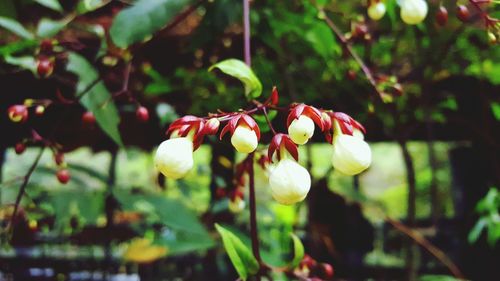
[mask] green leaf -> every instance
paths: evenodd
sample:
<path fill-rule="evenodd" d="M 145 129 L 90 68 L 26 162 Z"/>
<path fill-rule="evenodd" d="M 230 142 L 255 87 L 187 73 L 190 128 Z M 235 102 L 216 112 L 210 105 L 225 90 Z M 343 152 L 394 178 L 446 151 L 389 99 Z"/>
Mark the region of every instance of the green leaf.
<path fill-rule="evenodd" d="M 38 3 L 40 3 L 39 4 L 56 11 L 60 12 L 64 11 L 63 10 L 58 0 L 33 0 Z"/>
<path fill-rule="evenodd" d="M 327 25 L 323 23 L 318 23 L 305 33 L 305 39 L 310 43 L 314 50 L 326 60 L 331 59 L 334 54 L 340 54 L 341 50 L 338 45 L 331 31 Z"/>
<path fill-rule="evenodd" d="M 254 99 L 260 96 L 262 92 L 262 85 L 260 81 L 251 69 L 251 68 L 241 61 L 236 59 L 228 59 L 214 65 L 209 68 L 209 71 L 212 71 L 215 67 L 219 69 L 226 74 L 234 77 L 240 80 L 244 85 L 245 90 L 245 94 L 248 99 Z"/>
<path fill-rule="evenodd" d="M 496 120 L 500 120 L 500 103 L 494 102 L 492 102 L 491 105 L 491 109 Z"/>
<path fill-rule="evenodd" d="M 24 28 L 18 21 L 8 18 L 4 17 L 0 17 L 0 27 L 1 27 L 23 38 L 28 39 L 34 39 L 34 35 Z"/>
<path fill-rule="evenodd" d="M 125 48 L 132 44 L 143 41 L 153 35 L 153 33 L 159 30 L 166 25 L 192 1 L 190 0 L 139 0 L 132 6 L 121 11 L 115 18 L 111 27 L 110 32 L 111 39 L 118 47 Z"/>
<path fill-rule="evenodd" d="M 96 82 L 99 78 L 99 74 L 94 68 L 85 58 L 78 54 L 74 53 L 69 53 L 67 68 L 68 71 L 77 75 L 79 79 L 77 86 L 77 96 L 82 95 L 80 102 L 86 109 L 94 113 L 97 122 L 104 132 L 114 141 L 121 146 L 123 145 L 119 132 L 118 127 L 120 120 L 120 116 L 109 92 L 102 81 Z M 90 88 L 86 93 L 82 93 L 89 88 Z"/>
<path fill-rule="evenodd" d="M 468 238 L 468 242 L 471 243 L 471 244 L 476 242 L 479 238 L 482 232 L 486 225 L 487 221 L 485 218 L 481 218 L 475 225 L 471 231 L 469 233 Z"/>
<path fill-rule="evenodd" d="M 258 262 L 250 250 L 241 240 L 228 230 L 217 224 L 214 225 L 221 236 L 223 241 L 224 247 L 232 263 L 239 275 L 242 280 L 246 280 L 249 276 L 254 274 L 258 272 L 259 268 Z"/>
<path fill-rule="evenodd" d="M 5 62 L 9 64 L 18 66 L 24 69 L 29 70 L 33 73 L 36 73 L 36 63 L 35 58 L 31 56 L 16 57 L 8 56 L 4 57 L 5 61 Z"/>
<path fill-rule="evenodd" d="M 68 23 L 72 21 L 73 17 L 68 18 L 64 19 L 58 21 L 45 18 L 41 19 L 38 25 L 37 30 L 37 36 L 43 38 L 49 38 L 54 36 L 58 34 Z"/>
<path fill-rule="evenodd" d="M 16 53 L 24 51 L 24 50 L 37 47 L 39 43 L 35 40 L 20 40 L 11 43 L 0 46 L 0 56 L 4 57 L 16 54 Z"/>
<path fill-rule="evenodd" d="M 294 257 L 291 263 L 291 268 L 295 268 L 299 265 L 302 260 L 304 256 L 304 247 L 301 241 L 295 234 L 291 233 L 290 235 L 293 241 L 294 249 Z"/>
<path fill-rule="evenodd" d="M 93 11 L 102 7 L 111 2 L 111 0 L 81 0 L 78 4 L 76 10 L 79 14 L 82 14 Z"/>

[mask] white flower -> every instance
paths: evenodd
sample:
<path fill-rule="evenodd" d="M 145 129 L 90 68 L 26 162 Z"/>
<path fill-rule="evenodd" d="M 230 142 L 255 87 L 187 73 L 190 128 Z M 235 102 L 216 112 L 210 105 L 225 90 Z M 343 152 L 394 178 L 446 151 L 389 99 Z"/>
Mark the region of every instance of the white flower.
<path fill-rule="evenodd" d="M 421 23 L 425 18 L 428 12 L 428 6 L 425 0 L 404 0 L 401 4 L 401 10 L 400 15 L 403 21 L 408 24 L 413 25 Z"/>
<path fill-rule="evenodd" d="M 289 126 L 288 131 L 290 137 L 294 143 L 302 145 L 308 142 L 309 139 L 313 136 L 315 127 L 313 120 L 307 116 L 301 114 L 298 119 L 294 119 Z"/>
<path fill-rule="evenodd" d="M 161 143 L 157 149 L 154 161 L 157 169 L 168 178 L 177 179 L 184 177 L 193 167 L 193 143 L 191 139 L 183 137 L 179 137 L 177 138 L 170 139 Z"/>
<path fill-rule="evenodd" d="M 243 153 L 250 153 L 254 151 L 257 147 L 258 141 L 256 133 L 246 125 L 240 125 L 235 129 L 230 141 L 237 151 Z"/>
<path fill-rule="evenodd" d="M 369 6 L 368 10 L 368 14 L 371 19 L 375 20 L 379 20 L 385 15 L 386 11 L 386 7 L 384 3 L 382 2 L 377 2 L 379 3 L 374 3 Z"/>
<path fill-rule="evenodd" d="M 295 161 L 291 159 L 282 159 L 271 172 L 269 179 L 272 195 L 275 200 L 282 204 L 289 205 L 302 201 L 306 196 L 310 189 L 311 183 L 311 179 L 309 173 L 305 168 L 301 166 Z"/>
<path fill-rule="evenodd" d="M 342 134 L 334 136 L 333 145 L 333 149 L 332 164 L 334 168 L 347 175 L 356 175 L 367 169 L 371 163 L 371 150 L 368 144 L 358 136 L 353 136 Z"/>

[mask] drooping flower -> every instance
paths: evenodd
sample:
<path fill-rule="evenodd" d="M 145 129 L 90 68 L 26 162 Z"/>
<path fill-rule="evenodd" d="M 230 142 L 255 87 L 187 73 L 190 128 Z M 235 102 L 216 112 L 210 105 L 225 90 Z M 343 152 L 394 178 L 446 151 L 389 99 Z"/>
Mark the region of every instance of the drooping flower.
<path fill-rule="evenodd" d="M 369 17 L 374 20 L 379 20 L 385 15 L 386 11 L 386 7 L 384 3 L 382 2 L 372 2 L 368 8 L 367 12 Z"/>
<path fill-rule="evenodd" d="M 371 150 L 368 144 L 364 140 L 364 134 L 365 130 L 363 126 L 347 114 L 339 112 L 330 113 L 333 122 L 334 132 L 332 141 L 333 147 L 332 164 L 335 169 L 346 175 L 355 175 L 361 173 L 369 167 L 371 163 Z"/>
<path fill-rule="evenodd" d="M 402 19 L 406 24 L 413 25 L 421 23 L 425 19 L 428 12 L 428 3 L 424 0 L 401 0 L 401 8 L 400 15 Z"/>
<path fill-rule="evenodd" d="M 271 161 L 275 153 L 278 160 L 278 165 L 270 172 L 269 180 L 272 196 L 278 202 L 282 204 L 289 205 L 302 201 L 306 196 L 310 189 L 311 183 L 310 175 L 308 171 L 297 163 L 298 159 L 298 154 L 297 145 L 291 140 L 290 136 L 283 134 L 278 134 L 273 137 L 268 150 L 268 157 Z M 290 155 L 293 159 L 289 159 Z"/>
<path fill-rule="evenodd" d="M 220 137 L 221 139 L 227 132 L 231 132 L 231 142 L 233 146 L 238 152 L 245 153 L 249 153 L 253 152 L 257 148 L 258 142 L 260 138 L 260 130 L 257 124 L 253 118 L 248 115 L 244 114 L 239 114 L 230 118 L 228 123 L 222 130 Z"/>
<path fill-rule="evenodd" d="M 169 139 L 161 143 L 156 152 L 154 161 L 157 168 L 162 174 L 169 178 L 176 179 L 184 177 L 193 167 L 193 142 L 190 138 L 184 137 L 175 138 Z"/>
<path fill-rule="evenodd" d="M 287 119 L 288 131 L 290 138 L 297 144 L 303 144 L 307 143 L 309 139 L 313 136 L 315 127 L 314 124 L 315 122 L 323 131 L 323 124 L 321 114 L 319 110 L 311 106 L 303 104 L 299 104 L 292 108 L 290 113 Z"/>

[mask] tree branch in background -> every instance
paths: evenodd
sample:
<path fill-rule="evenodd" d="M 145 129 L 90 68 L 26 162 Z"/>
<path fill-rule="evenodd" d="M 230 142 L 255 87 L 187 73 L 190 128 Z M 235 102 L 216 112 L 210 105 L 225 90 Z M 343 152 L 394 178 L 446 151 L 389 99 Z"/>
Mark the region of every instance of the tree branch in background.
<path fill-rule="evenodd" d="M 382 99 L 383 95 L 379 90 L 377 86 L 377 83 L 374 77 L 372 72 L 353 48 L 340 29 L 328 16 L 325 10 L 317 5 L 315 6 L 321 14 L 321 17 L 334 33 L 344 48 L 358 64 L 369 82 L 373 87 L 378 96 Z M 313 3 L 314 5 L 314 0 Z"/>

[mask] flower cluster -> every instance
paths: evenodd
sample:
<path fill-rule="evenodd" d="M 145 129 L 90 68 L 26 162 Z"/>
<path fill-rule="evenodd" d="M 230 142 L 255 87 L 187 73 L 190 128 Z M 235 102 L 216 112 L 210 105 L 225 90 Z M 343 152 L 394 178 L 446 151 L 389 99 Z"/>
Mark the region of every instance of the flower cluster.
<path fill-rule="evenodd" d="M 398 2 L 400 6 L 400 17 L 406 24 L 413 25 L 421 23 L 426 17 L 428 12 L 428 3 L 424 0 L 402 0 Z M 382 19 L 386 12 L 386 6 L 382 0 L 371 0 L 367 12 L 368 16 L 373 20 L 378 20 Z"/>
<path fill-rule="evenodd" d="M 367 169 L 371 163 L 371 151 L 369 146 L 364 140 L 365 129 L 362 125 L 345 113 L 322 110 L 306 104 L 293 104 L 287 108 L 275 107 L 279 96 L 274 88 L 271 97 L 263 104 L 257 103 L 255 108 L 245 111 L 218 114 L 203 118 L 189 115 L 181 118 L 172 123 L 167 131 L 168 140 L 161 143 L 156 152 L 155 159 L 155 164 L 158 170 L 168 178 L 177 179 L 184 177 L 193 167 L 193 153 L 201 144 L 206 135 L 216 135 L 222 123 L 226 123 L 220 133 L 220 140 L 229 133 L 231 143 L 238 152 L 250 154 L 243 162 L 237 165 L 235 186 L 231 192 L 221 191 L 222 196 L 228 196 L 230 200 L 230 207 L 236 211 L 244 207 L 242 190 L 245 184 L 243 175 L 249 171 L 254 163 L 253 153 L 258 148 L 261 132 L 258 124 L 251 115 L 264 113 L 267 123 L 274 135 L 268 147 L 267 154 L 258 160 L 262 167 L 269 168 L 269 184 L 273 198 L 281 204 L 290 205 L 302 201 L 307 195 L 311 186 L 311 177 L 308 171 L 298 163 L 299 157 L 298 146 L 306 144 L 313 136 L 317 127 L 324 135 L 327 141 L 333 145 L 332 164 L 335 169 L 346 175 L 356 175 Z M 282 133 L 276 133 L 267 115 L 267 110 L 289 111 L 287 121 L 288 134 Z"/>

